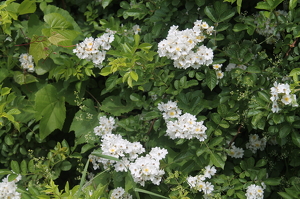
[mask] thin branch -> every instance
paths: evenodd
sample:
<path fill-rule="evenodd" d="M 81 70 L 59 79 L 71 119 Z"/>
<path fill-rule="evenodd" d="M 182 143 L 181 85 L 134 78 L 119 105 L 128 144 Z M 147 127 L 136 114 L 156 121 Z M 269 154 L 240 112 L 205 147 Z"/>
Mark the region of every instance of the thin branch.
<path fill-rule="evenodd" d="M 298 39 L 297 37 L 293 43 L 289 45 L 290 47 L 288 51 L 286 52 L 285 57 L 287 57 L 292 49 L 293 48 L 294 48 L 298 40 Z"/>
<path fill-rule="evenodd" d="M 228 146 L 228 148 L 230 148 L 232 144 L 240 133 L 242 132 L 240 131 L 243 126 L 241 124 L 238 129 L 237 133 L 230 142 Z"/>
<path fill-rule="evenodd" d="M 157 119 L 156 118 L 152 120 L 151 125 L 147 133 L 148 136 L 153 128 L 154 124 Z"/>

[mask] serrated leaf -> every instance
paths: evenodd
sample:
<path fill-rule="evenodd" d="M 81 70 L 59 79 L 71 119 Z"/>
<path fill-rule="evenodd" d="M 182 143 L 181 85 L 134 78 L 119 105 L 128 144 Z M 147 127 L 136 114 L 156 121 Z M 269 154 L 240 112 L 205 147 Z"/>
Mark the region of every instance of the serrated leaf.
<path fill-rule="evenodd" d="M 76 140 L 75 140 L 77 144 L 81 144 L 87 142 L 86 137 L 85 135 L 94 136 L 92 139 L 97 139 L 97 137 L 94 133 L 94 129 L 98 124 L 99 126 L 99 121 L 97 117 L 98 114 L 96 110 L 95 111 L 94 102 L 90 99 L 88 99 L 82 102 L 85 107 L 85 111 L 81 110 L 78 111 L 75 115 L 71 124 L 70 131 L 74 131 L 75 133 Z M 88 113 L 94 117 L 88 117 L 90 116 L 86 114 Z"/>
<path fill-rule="evenodd" d="M 37 92 L 35 96 L 35 106 L 36 114 L 35 116 L 37 120 L 40 120 L 40 124 L 39 128 L 40 138 L 43 139 L 45 138 L 52 132 L 56 129 L 62 129 L 66 116 L 65 99 L 66 98 L 59 96 L 55 87 L 49 84 L 48 84 Z"/>
<path fill-rule="evenodd" d="M 211 89 L 209 90 L 213 90 L 213 89 L 217 84 L 217 79 L 216 72 L 212 69 L 210 70 L 208 70 L 206 74 L 206 80 L 207 86 Z"/>
<path fill-rule="evenodd" d="M 68 40 L 66 37 L 58 33 L 55 33 L 55 34 L 48 38 L 48 39 L 52 44 L 57 45 L 61 42 L 64 41 Z"/>
<path fill-rule="evenodd" d="M 209 147 L 211 148 L 215 146 L 220 145 L 220 144 L 224 139 L 224 137 L 220 136 L 221 137 L 216 137 L 210 140 L 209 143 Z"/>
<path fill-rule="evenodd" d="M 217 153 L 211 152 L 210 155 L 210 161 L 217 167 L 224 169 L 225 163 L 226 162 L 222 160 L 221 156 Z"/>
<path fill-rule="evenodd" d="M 67 19 L 60 14 L 58 13 L 49 13 L 51 14 L 46 14 L 44 17 L 45 22 L 52 28 L 57 29 L 69 29 L 73 28 L 73 26 L 70 22 L 66 20 Z"/>
<path fill-rule="evenodd" d="M 35 170 L 35 166 L 34 161 L 32 158 L 28 163 L 28 168 L 29 172 L 34 172 Z"/>
<path fill-rule="evenodd" d="M 20 172 L 20 167 L 18 162 L 14 160 L 12 160 L 10 166 L 13 172 L 17 174 L 21 173 Z"/>
<path fill-rule="evenodd" d="M 287 124 L 285 125 L 284 125 L 280 128 L 279 132 L 279 136 L 280 138 L 284 138 L 289 135 L 289 134 L 291 131 L 291 126 Z"/>
<path fill-rule="evenodd" d="M 106 98 L 105 99 L 102 103 L 102 106 L 99 108 L 104 111 L 112 114 L 115 116 L 119 116 L 124 113 L 127 113 L 134 109 L 134 107 L 135 105 L 129 102 L 127 102 L 124 104 L 122 104 L 120 96 L 110 96 Z"/>
<path fill-rule="evenodd" d="M 235 32 L 239 32 L 243 30 L 246 30 L 248 27 L 249 26 L 243 23 L 238 23 L 234 25 L 233 30 Z"/>
<path fill-rule="evenodd" d="M 29 54 L 33 56 L 36 66 L 38 62 L 41 59 L 45 59 L 49 56 L 50 52 L 50 50 L 49 48 L 51 44 L 47 38 L 35 35 L 33 35 L 29 49 Z"/>
<path fill-rule="evenodd" d="M 34 13 L 36 9 L 36 5 L 35 0 L 24 0 L 20 5 L 18 9 L 18 14 L 21 15 L 30 13 Z"/>
<path fill-rule="evenodd" d="M 212 7 L 206 6 L 204 10 L 204 13 L 214 22 L 218 22 L 216 17 L 215 16 L 215 11 Z"/>
<path fill-rule="evenodd" d="M 264 183 L 267 185 L 275 186 L 280 184 L 281 180 L 281 178 L 268 178 L 264 180 Z"/>
<path fill-rule="evenodd" d="M 22 160 L 21 164 L 20 165 L 21 169 L 21 173 L 24 175 L 28 174 L 27 173 L 27 164 L 26 160 Z"/>

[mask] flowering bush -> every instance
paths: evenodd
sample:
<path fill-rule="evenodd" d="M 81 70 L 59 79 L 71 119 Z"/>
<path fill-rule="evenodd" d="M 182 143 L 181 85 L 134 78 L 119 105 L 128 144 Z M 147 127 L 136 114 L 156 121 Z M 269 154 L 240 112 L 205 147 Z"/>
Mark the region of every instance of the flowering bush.
<path fill-rule="evenodd" d="M 75 0 L 25 0 L 19 1 L 8 0 L 0 2 L 0 62 L 0 149 L 0 198 L 100 198 L 104 199 L 131 198 L 143 199 L 164 198 L 179 199 L 207 198 L 234 198 L 247 199 L 270 198 L 296 199 L 300 197 L 299 156 L 300 152 L 299 81 L 300 70 L 299 63 L 299 23 L 300 11 L 298 1 L 270 0 L 247 1 L 237 0 L 188 1 L 170 0 L 145 1 L 139 0 L 97 0 L 93 1 Z"/>

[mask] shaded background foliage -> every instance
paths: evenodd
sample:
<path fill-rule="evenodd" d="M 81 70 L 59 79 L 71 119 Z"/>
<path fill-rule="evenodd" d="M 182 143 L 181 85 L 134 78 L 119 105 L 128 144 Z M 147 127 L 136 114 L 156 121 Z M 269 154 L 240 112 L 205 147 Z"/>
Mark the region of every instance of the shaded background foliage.
<path fill-rule="evenodd" d="M 6 175 L 12 170 L 24 175 L 23 188 L 35 183 L 27 192 L 23 189 L 24 195 L 35 197 L 42 194 L 43 186 L 48 184 L 55 193 L 55 186 L 51 184 L 52 180 L 64 190 L 67 180 L 71 189 L 82 181 L 82 174 L 87 171 L 84 167 L 92 150 L 99 148 L 99 139 L 93 133 L 93 129 L 98 123 L 99 116 L 114 116 L 118 118 L 118 128 L 117 132 L 131 141 L 139 141 L 148 149 L 157 146 L 163 146 L 169 149 L 169 158 L 165 164 L 167 173 L 161 186 L 148 185 L 143 189 L 172 198 L 199 198 L 201 194 L 190 191 L 185 181 L 186 176 L 198 174 L 205 165 L 212 164 L 219 168 L 217 177 L 213 181 L 220 198 L 245 198 L 243 189 L 253 182 L 265 182 L 268 186 L 265 192 L 265 198 L 297 198 L 299 194 L 299 164 L 297 160 L 300 152 L 299 117 L 297 108 L 286 107 L 279 113 L 271 112 L 270 89 L 275 81 L 281 81 L 282 77 L 292 76 L 287 80 L 293 91 L 297 92 L 299 68 L 299 10 L 297 1 L 268 0 L 264 1 L 207 0 L 185 1 L 174 0 L 160 1 L 117 1 L 113 0 L 91 1 L 55 1 L 47 0 L 27 1 L 6 1 L 8 6 L 0 9 L 3 22 L 0 38 L 2 45 L 0 76 L 1 88 L 1 120 L 2 127 L 0 131 L 1 165 L 1 174 Z M 247 66 L 246 70 L 236 68 L 230 72 L 224 71 L 224 78 L 218 80 L 213 69 L 209 66 L 202 66 L 199 70 L 174 68 L 171 60 L 157 55 L 157 44 L 167 36 L 169 28 L 173 25 L 178 25 L 180 30 L 191 28 L 198 18 L 215 27 L 216 32 L 204 43 L 214 50 L 214 64 L 223 64 L 223 68 L 230 63 Z M 165 123 L 156 107 L 159 102 L 176 101 L 183 111 L 196 115 L 198 120 L 204 120 L 209 138 L 203 145 L 195 140 L 171 140 L 164 136 L 166 130 Z M 103 69 L 95 68 L 91 62 L 78 59 L 72 51 L 74 45 L 91 36 L 96 37 L 102 34 L 106 28 L 117 31 L 112 47 L 107 56 Z M 257 134 L 268 139 L 276 138 L 278 145 L 268 145 L 266 150 L 254 154 L 249 150 L 245 150 L 244 159 L 235 159 L 227 156 L 228 142 L 234 142 L 237 146 L 245 148 L 249 134 Z M 135 187 L 126 174 L 111 171 L 92 181 L 93 185 L 103 192 L 98 196 L 108 197 L 104 190 L 127 184 L 126 191 L 134 192 Z M 280 39 L 268 45 L 265 36 L 257 34 L 256 15 L 260 10 L 262 19 L 269 19 L 277 23 L 274 31 L 280 33 Z M 19 61 L 20 54 L 29 52 L 34 57 L 36 72 L 31 74 L 21 69 Z M 139 37 L 130 32 L 134 24 L 140 25 L 141 31 Z M 275 10 L 284 10 L 289 13 L 285 16 L 277 16 Z M 139 193 L 141 198 L 156 198 L 150 194 Z M 118 59 L 123 65 L 113 62 Z M 179 177 L 173 174 L 180 171 Z M 157 100 L 151 99 L 156 94 Z"/>

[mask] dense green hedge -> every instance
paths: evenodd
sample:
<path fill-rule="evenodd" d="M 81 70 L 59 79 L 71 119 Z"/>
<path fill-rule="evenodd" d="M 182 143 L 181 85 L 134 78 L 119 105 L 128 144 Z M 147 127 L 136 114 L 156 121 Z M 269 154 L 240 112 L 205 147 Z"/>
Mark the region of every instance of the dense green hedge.
<path fill-rule="evenodd" d="M 0 2 L 0 90 L 0 150 L 0 177 L 4 178 L 0 186 L 0 198 L 82 198 L 229 198 L 274 198 L 297 199 L 300 193 L 299 159 L 300 155 L 299 112 L 299 64 L 300 8 L 297 0 L 259 0 L 255 1 L 229 0 L 129 0 L 125 1 L 109 0 L 84 1 L 80 0 L 28 0 L 20 1 L 9 0 Z"/>

